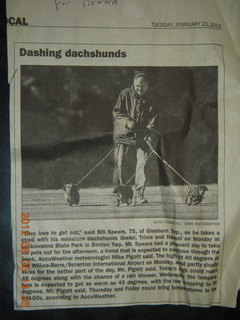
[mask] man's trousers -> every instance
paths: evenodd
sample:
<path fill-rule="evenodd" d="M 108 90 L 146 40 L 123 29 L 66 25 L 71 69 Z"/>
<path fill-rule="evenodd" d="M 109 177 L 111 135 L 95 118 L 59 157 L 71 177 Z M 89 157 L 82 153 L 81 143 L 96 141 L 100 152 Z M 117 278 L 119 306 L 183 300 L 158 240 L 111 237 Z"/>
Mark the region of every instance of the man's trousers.
<path fill-rule="evenodd" d="M 135 180 L 135 186 L 137 193 L 137 197 L 143 197 L 146 183 L 145 166 L 148 156 L 148 152 L 141 147 L 123 144 L 118 144 L 116 149 L 115 156 L 117 166 L 118 180 L 119 184 L 124 184 L 133 185 Z"/>

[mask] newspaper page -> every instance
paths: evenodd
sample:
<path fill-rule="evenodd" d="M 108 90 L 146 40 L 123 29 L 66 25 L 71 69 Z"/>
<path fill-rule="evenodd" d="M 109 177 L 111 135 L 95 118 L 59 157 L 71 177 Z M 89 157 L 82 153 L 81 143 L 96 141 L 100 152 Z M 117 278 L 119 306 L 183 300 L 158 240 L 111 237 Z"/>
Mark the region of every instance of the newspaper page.
<path fill-rule="evenodd" d="M 159 304 L 178 304 L 207 307 L 212 305 L 234 307 L 240 279 L 239 194 L 239 143 L 240 139 L 239 86 L 239 1 L 193 0 L 130 0 L 7 0 L 8 34 L 9 82 L 11 86 L 11 172 L 13 253 L 15 262 L 14 299 L 16 310 Z"/>

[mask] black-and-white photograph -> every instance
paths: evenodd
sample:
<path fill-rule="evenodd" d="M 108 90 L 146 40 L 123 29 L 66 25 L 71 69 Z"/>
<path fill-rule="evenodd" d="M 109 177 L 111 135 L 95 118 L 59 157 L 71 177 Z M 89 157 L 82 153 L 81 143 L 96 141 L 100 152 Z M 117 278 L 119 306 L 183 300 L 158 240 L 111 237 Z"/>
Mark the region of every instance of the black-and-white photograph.
<path fill-rule="evenodd" d="M 218 218 L 217 197 L 218 169 L 218 70 L 217 66 L 199 67 L 130 67 L 50 66 L 22 65 L 21 70 L 21 123 L 23 210 L 30 211 L 33 219 L 96 219 L 121 218 L 159 218 L 213 220 Z"/>

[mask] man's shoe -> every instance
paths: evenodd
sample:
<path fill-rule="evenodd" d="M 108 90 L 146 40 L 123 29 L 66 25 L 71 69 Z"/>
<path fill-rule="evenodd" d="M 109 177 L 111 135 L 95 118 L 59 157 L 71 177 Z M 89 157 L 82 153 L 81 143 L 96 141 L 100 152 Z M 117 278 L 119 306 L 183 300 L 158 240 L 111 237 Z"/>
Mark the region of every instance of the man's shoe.
<path fill-rule="evenodd" d="M 147 204 L 148 202 L 148 200 L 142 197 L 137 197 L 135 201 L 135 205 Z"/>

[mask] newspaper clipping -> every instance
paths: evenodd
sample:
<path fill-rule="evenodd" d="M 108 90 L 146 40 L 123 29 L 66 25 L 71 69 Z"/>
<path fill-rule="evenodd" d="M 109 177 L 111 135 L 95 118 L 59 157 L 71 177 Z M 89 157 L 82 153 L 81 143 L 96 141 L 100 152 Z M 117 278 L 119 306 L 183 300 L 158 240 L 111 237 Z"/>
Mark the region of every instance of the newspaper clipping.
<path fill-rule="evenodd" d="M 213 305 L 234 307 L 240 278 L 239 265 L 239 169 L 235 167 L 239 153 L 239 84 L 240 80 L 239 47 L 232 26 L 226 23 L 227 9 L 221 1 L 182 1 L 73 0 L 65 1 L 8 0 L 8 31 L 9 81 L 11 85 L 11 142 L 13 255 L 15 263 L 14 292 L 15 309 L 22 310 L 151 304 L 181 304 L 206 307 Z"/>

